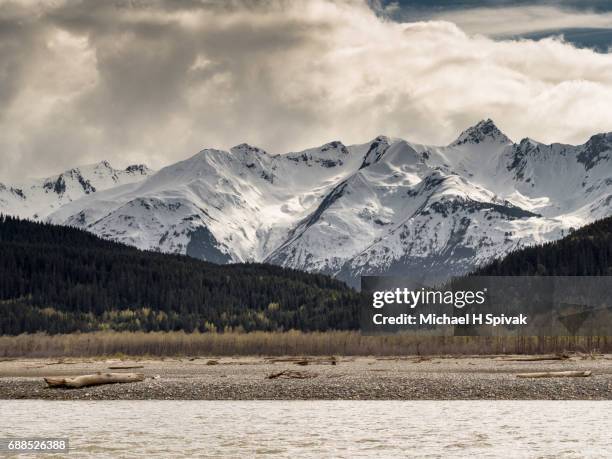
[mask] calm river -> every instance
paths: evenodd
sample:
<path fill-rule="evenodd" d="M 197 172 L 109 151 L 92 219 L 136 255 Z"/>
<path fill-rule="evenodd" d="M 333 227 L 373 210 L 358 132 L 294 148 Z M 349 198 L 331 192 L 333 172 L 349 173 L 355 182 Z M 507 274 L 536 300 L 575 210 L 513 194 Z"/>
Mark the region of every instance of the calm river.
<path fill-rule="evenodd" d="M 70 443 L 70 457 L 243 457 L 260 456 L 283 457 L 389 457 L 400 456 L 439 457 L 612 457 L 612 402 L 500 401 L 287 401 L 108 401 L 92 402 L 0 401 L 0 437 L 67 437 Z"/>

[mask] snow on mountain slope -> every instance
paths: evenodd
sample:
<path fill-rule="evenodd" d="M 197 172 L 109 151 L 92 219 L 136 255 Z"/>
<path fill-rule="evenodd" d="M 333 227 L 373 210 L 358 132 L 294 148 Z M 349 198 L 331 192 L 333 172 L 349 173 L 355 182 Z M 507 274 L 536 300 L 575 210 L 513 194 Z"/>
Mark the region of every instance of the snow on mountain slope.
<path fill-rule="evenodd" d="M 260 149 L 242 143 L 228 151 L 206 149 L 185 160 L 166 167 L 143 180 L 88 194 L 82 191 L 80 199 L 66 203 L 48 217 L 53 222 L 78 226 L 105 237 L 146 249 L 187 254 L 215 262 L 264 261 L 304 270 L 325 272 L 355 283 L 361 274 L 410 274 L 425 282 L 440 280 L 466 271 L 521 246 L 557 239 L 573 228 L 612 213 L 612 134 L 598 134 L 583 145 L 542 144 L 529 138 L 515 144 L 488 119 L 466 130 L 448 146 L 426 146 L 380 136 L 365 144 L 348 146 L 337 141 L 303 151 L 273 156 Z"/>
<path fill-rule="evenodd" d="M 428 169 L 421 158 L 408 166 L 386 174 L 370 171 L 361 171 L 324 199 L 313 222 L 314 215 L 303 224 L 304 230 L 273 253 L 266 261 L 307 270 L 322 271 L 337 275 L 352 284 L 356 284 L 360 275 L 372 275 L 380 273 L 410 275 L 424 282 L 442 280 L 450 275 L 463 273 L 480 264 L 523 245 L 559 238 L 569 228 L 561 221 L 544 218 L 530 211 L 524 210 L 457 175 Z M 380 163 L 378 169 L 389 168 L 389 163 Z M 404 145 L 403 158 L 411 148 Z M 334 243 L 350 249 L 333 248 Z M 331 258 L 328 254 L 341 254 L 336 258 Z M 357 237 L 346 238 L 347 233 Z M 353 225 L 346 230 L 347 222 Z M 316 241 L 326 241 L 324 246 Z"/>
<path fill-rule="evenodd" d="M 422 206 L 407 219 L 394 227 L 385 235 L 343 265 L 338 276 L 352 284 L 357 284 L 359 275 L 375 275 L 382 272 L 392 275 L 409 275 L 422 283 L 441 281 L 452 275 L 462 274 L 481 264 L 524 245 L 529 245 L 561 237 L 566 229 L 562 222 L 544 218 L 509 204 L 475 199 L 448 182 L 452 177 L 447 177 L 429 193 Z M 439 190 L 447 186 L 446 191 Z"/>
<path fill-rule="evenodd" d="M 607 164 L 609 148 L 605 142 L 591 140 L 582 146 L 543 145 L 528 139 L 515 146 L 489 119 L 467 130 L 447 147 L 433 147 L 411 144 L 400 140 L 394 141 L 373 159 L 366 157 L 366 167 L 358 172 L 361 193 L 345 186 L 324 199 L 325 209 L 318 209 L 316 223 L 310 216 L 295 235 L 268 257 L 267 261 L 297 268 L 328 272 L 356 285 L 359 274 L 410 274 L 424 282 L 441 280 L 451 275 L 461 274 L 521 246 L 553 240 L 566 234 L 570 229 L 610 213 L 609 175 L 612 165 Z M 592 157 L 603 166 L 589 173 L 582 164 Z M 348 232 L 339 222 L 353 224 Z M 355 256 L 345 258 L 346 251 L 355 251 Z M 370 192 L 366 199 L 362 196 L 363 189 Z M 350 186 L 356 176 L 345 182 Z"/>
<path fill-rule="evenodd" d="M 317 205 L 320 197 L 357 167 L 363 158 L 352 154 L 339 142 L 332 142 L 317 148 L 274 157 L 259 149 L 243 144 L 233 148 L 228 152 L 217 150 L 204 150 L 186 160 L 167 167 L 145 181 L 118 195 L 113 189 L 65 206 L 50 217 L 53 221 L 82 227 L 102 236 L 146 249 L 185 253 L 214 261 L 230 261 L 234 262 L 262 260 L 268 252 L 283 242 L 293 225 Z"/>
<path fill-rule="evenodd" d="M 42 219 L 65 204 L 89 194 L 123 184 L 139 181 L 151 175 L 152 171 L 143 165 L 132 165 L 123 170 L 114 169 L 108 162 L 104 161 L 97 164 L 88 165 L 68 170 L 58 175 L 40 179 L 31 179 L 19 184 L 7 185 L 0 183 L 0 212 L 16 215 L 26 218 Z"/>

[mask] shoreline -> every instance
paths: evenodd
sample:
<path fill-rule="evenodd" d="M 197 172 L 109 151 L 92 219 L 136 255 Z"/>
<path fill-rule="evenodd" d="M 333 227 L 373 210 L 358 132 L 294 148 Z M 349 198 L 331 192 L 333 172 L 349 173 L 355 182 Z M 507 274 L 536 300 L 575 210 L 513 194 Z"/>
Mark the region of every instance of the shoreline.
<path fill-rule="evenodd" d="M 0 399 L 95 400 L 352 400 L 612 400 L 612 354 L 596 355 L 576 355 L 560 360 L 530 361 L 511 361 L 512 356 L 420 357 L 335 357 L 333 361 L 329 358 L 230 357 L 150 358 L 67 358 L 63 359 L 35 358 L 0 359 Z M 143 373 L 146 379 L 141 382 L 95 386 L 78 389 L 49 389 L 43 380 L 43 376 L 71 376 L 109 371 Z M 576 378 L 518 378 L 516 374 L 543 371 L 592 371 L 592 376 Z"/>

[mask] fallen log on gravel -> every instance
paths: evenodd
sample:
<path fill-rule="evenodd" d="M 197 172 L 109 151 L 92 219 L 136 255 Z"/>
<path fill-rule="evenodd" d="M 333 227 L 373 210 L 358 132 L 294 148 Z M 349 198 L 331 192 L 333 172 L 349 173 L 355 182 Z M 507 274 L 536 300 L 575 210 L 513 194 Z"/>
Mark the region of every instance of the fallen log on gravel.
<path fill-rule="evenodd" d="M 297 365 L 304 366 L 311 364 L 316 364 L 323 365 L 327 364 L 332 365 L 337 365 L 337 361 L 334 356 L 330 358 L 314 359 L 308 359 L 300 360 L 293 362 Z"/>
<path fill-rule="evenodd" d="M 51 366 L 52 365 L 67 365 L 76 364 L 79 362 L 67 361 L 61 359 L 55 362 L 46 363 L 45 365 Z"/>
<path fill-rule="evenodd" d="M 144 374 L 140 373 L 102 373 L 100 372 L 95 374 L 72 377 L 45 377 L 44 379 L 48 386 L 54 388 L 79 388 L 96 385 L 120 383 L 130 383 L 144 380 Z"/>
<path fill-rule="evenodd" d="M 383 361 L 408 361 L 414 363 L 419 363 L 432 360 L 432 357 L 422 356 L 397 356 L 393 357 L 377 357 L 376 360 Z M 442 358 L 444 357 L 439 357 Z"/>
<path fill-rule="evenodd" d="M 529 356 L 524 357 L 504 358 L 500 360 L 507 361 L 523 362 L 542 361 L 551 361 L 566 360 L 571 357 L 567 354 L 558 354 L 554 355 Z"/>
<path fill-rule="evenodd" d="M 314 378 L 318 376 L 316 373 L 312 373 L 300 371 L 290 370 L 284 370 L 277 373 L 272 373 L 265 378 L 270 379 L 275 379 L 279 378 L 286 379 L 305 379 Z"/>
<path fill-rule="evenodd" d="M 337 365 L 338 361 L 334 355 L 329 357 L 298 357 L 276 358 L 265 358 L 266 363 L 295 363 L 296 365 L 305 366 L 312 364 L 316 364 L 323 365 L 327 364 L 332 365 Z"/>
<path fill-rule="evenodd" d="M 107 368 L 113 370 L 124 369 L 137 369 L 144 368 L 144 365 L 120 365 L 116 366 L 110 366 Z"/>
<path fill-rule="evenodd" d="M 586 371 L 569 371 L 547 372 L 541 372 L 527 373 L 517 374 L 517 378 L 540 378 L 563 377 L 587 377 L 591 376 L 592 372 L 588 370 Z"/>

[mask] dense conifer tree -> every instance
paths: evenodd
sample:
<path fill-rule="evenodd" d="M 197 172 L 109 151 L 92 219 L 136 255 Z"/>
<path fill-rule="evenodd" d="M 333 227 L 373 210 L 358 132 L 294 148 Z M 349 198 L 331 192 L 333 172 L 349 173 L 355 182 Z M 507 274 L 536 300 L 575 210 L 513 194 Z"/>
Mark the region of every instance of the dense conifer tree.
<path fill-rule="evenodd" d="M 510 276 L 528 275 L 563 276 L 607 276 L 612 275 L 612 216 L 595 222 L 572 232 L 572 233 L 560 240 L 518 250 L 477 270 L 474 274 L 481 275 Z"/>
<path fill-rule="evenodd" d="M 120 330 L 245 330 L 286 330 L 296 328 L 304 330 L 356 329 L 359 294 L 342 283 L 327 276 L 307 273 L 263 264 L 216 265 L 184 256 L 143 251 L 124 245 L 104 240 L 78 229 L 22 220 L 11 217 L 0 217 L 0 334 L 45 331 L 52 333 L 96 330 L 110 328 Z"/>

